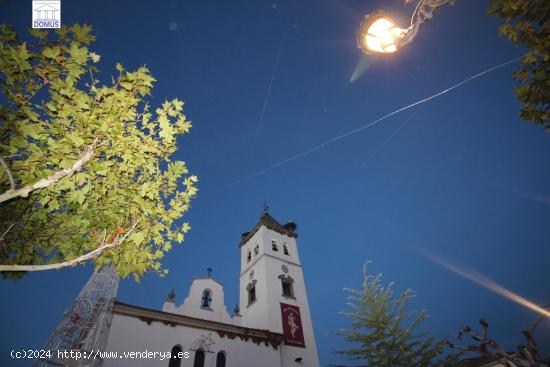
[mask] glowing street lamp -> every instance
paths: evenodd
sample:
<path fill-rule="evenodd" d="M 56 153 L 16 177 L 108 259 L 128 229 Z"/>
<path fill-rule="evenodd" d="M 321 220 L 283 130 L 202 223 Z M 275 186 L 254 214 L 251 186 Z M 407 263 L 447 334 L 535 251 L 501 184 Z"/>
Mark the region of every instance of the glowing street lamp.
<path fill-rule="evenodd" d="M 406 31 L 406 30 L 396 26 L 393 20 L 382 12 L 377 12 L 366 16 L 366 17 L 359 29 L 358 43 L 360 44 L 361 48 L 368 52 L 385 53 L 392 53 L 397 51 L 399 41 Z"/>
<path fill-rule="evenodd" d="M 399 50 L 403 46 L 412 41 L 418 31 L 421 24 L 431 18 L 435 9 L 448 3 L 453 3 L 455 0 L 420 0 L 418 3 L 412 16 L 410 26 L 406 28 L 399 27 L 393 19 L 383 11 L 379 11 L 366 15 L 359 27 L 358 34 L 358 47 L 368 54 L 377 53 L 393 53 Z"/>

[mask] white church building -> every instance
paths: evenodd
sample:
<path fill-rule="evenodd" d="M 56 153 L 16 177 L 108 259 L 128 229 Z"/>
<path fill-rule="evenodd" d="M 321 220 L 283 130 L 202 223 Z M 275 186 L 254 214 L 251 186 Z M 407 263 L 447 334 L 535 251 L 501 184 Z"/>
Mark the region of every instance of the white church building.
<path fill-rule="evenodd" d="M 239 305 L 229 314 L 225 305 L 223 285 L 211 276 L 195 278 L 182 305 L 174 303 L 175 294 L 172 290 L 162 307 L 162 311 L 116 302 L 108 339 L 107 352 L 149 351 L 171 351 L 172 356 L 180 354 L 181 358 L 162 359 L 158 358 L 104 358 L 103 366 L 232 367 L 319 367 L 319 362 L 301 262 L 298 254 L 296 224 L 290 222 L 281 226 L 266 210 L 252 230 L 243 234 L 240 244 L 241 258 Z"/>

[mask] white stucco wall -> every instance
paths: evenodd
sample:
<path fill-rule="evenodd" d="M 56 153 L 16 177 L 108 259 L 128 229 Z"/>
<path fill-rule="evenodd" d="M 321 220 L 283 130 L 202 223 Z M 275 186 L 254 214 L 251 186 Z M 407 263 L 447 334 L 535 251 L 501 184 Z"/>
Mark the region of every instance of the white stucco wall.
<path fill-rule="evenodd" d="M 240 305 L 241 303 L 242 325 L 253 328 L 266 329 L 275 332 L 282 333 L 282 322 L 280 306 L 281 302 L 299 307 L 306 348 L 301 348 L 282 345 L 281 350 L 282 366 L 298 366 L 294 359 L 302 358 L 301 367 L 318 367 L 319 363 L 314 330 L 312 324 L 302 266 L 300 262 L 296 239 L 269 229 L 263 225 L 241 248 Z M 284 274 L 293 278 L 293 288 L 295 299 L 283 297 L 280 276 Z M 254 280 L 256 280 L 256 295 L 257 301 L 251 305 L 247 307 L 248 299 L 247 285 L 251 282 L 250 271 L 254 271 Z M 252 259 L 249 263 L 246 258 L 249 249 L 253 249 L 257 244 L 260 250 L 258 255 L 252 255 Z M 288 246 L 291 255 L 285 255 L 283 251 L 283 243 Z M 272 240 L 277 241 L 278 251 L 272 251 Z M 280 267 L 285 264 L 289 273 L 284 273 Z"/>
<path fill-rule="evenodd" d="M 237 338 L 233 339 L 219 337 L 216 332 L 197 329 L 179 325 L 173 326 L 165 325 L 160 322 L 153 322 L 149 324 L 134 317 L 114 314 L 107 347 L 107 352 L 117 352 L 119 356 L 124 352 L 142 352 L 146 351 L 169 352 L 176 345 L 181 346 L 182 350 L 190 353 L 190 359 L 182 359 L 181 367 L 193 367 L 194 352 L 189 350 L 194 341 L 204 336 L 210 336 L 214 343 L 210 349 L 215 353 L 206 353 L 205 367 L 215 367 L 216 355 L 219 351 L 224 351 L 226 355 L 226 367 L 281 367 L 280 352 L 272 347 L 264 344 L 257 345 L 251 341 L 244 341 Z M 104 360 L 103 367 L 115 366 L 124 367 L 167 367 L 170 360 L 150 359 L 133 359 L 117 358 Z"/>
<path fill-rule="evenodd" d="M 228 314 L 227 309 L 224 303 L 224 293 L 223 286 L 213 278 L 206 277 L 204 278 L 197 278 L 192 281 L 189 292 L 182 305 L 177 306 L 172 302 L 165 302 L 163 311 L 193 317 L 236 325 L 240 325 L 241 319 L 238 317 L 232 317 Z M 210 309 L 202 308 L 201 304 L 203 293 L 206 289 L 210 291 L 211 300 L 211 305 Z"/>
<path fill-rule="evenodd" d="M 224 293 L 222 284 L 209 277 L 194 279 L 183 304 L 178 306 L 172 301 L 164 302 L 163 312 L 218 322 L 226 324 L 282 333 L 281 302 L 299 307 L 306 348 L 287 346 L 281 344 L 277 350 L 272 347 L 235 338 L 220 337 L 217 332 L 189 326 L 153 321 L 149 324 L 141 320 L 132 313 L 115 314 L 110 331 L 107 352 L 129 352 L 169 352 L 176 345 L 181 346 L 182 350 L 190 353 L 190 358 L 182 360 L 181 367 L 193 366 L 194 354 L 190 349 L 193 342 L 204 336 L 210 336 L 214 342 L 212 349 L 215 353 L 207 353 L 205 367 L 214 367 L 217 352 L 225 351 L 227 367 L 319 367 L 316 343 L 309 307 L 302 266 L 300 261 L 296 239 L 261 226 L 257 231 L 241 248 L 241 263 L 239 305 L 241 317 L 230 317 L 224 302 Z M 168 366 L 169 360 L 151 359 L 130 359 L 119 358 L 104 360 L 104 366 Z M 293 291 L 295 299 L 283 296 L 280 277 L 284 274 L 293 278 Z M 248 306 L 247 284 L 255 280 L 256 301 Z M 210 290 L 212 299 L 210 310 L 201 307 L 202 293 L 206 289 Z M 284 255 L 283 245 L 289 246 L 290 255 Z M 278 251 L 272 250 L 272 240 L 277 241 Z M 281 268 L 283 264 L 289 271 L 285 274 Z M 251 260 L 247 261 L 248 251 L 252 252 Z M 258 245 L 258 255 L 253 252 Z M 301 362 L 296 362 L 296 358 L 301 358 Z M 250 277 L 251 270 L 255 274 Z"/>

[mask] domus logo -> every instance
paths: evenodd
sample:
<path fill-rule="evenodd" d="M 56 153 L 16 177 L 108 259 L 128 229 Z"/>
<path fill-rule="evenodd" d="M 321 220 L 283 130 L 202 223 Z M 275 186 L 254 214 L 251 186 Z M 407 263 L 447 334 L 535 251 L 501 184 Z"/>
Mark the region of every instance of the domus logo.
<path fill-rule="evenodd" d="M 61 28 L 61 0 L 33 0 L 32 28 Z"/>

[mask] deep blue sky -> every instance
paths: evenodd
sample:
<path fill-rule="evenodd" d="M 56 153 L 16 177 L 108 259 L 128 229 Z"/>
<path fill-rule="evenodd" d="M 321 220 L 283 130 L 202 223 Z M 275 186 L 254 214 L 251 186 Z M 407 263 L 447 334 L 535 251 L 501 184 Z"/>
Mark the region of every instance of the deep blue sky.
<path fill-rule="evenodd" d="M 549 169 L 550 136 L 536 126 L 520 121 L 511 76 L 514 66 L 501 69 L 430 102 L 396 116 L 383 123 L 252 179 L 231 186 L 236 180 L 440 90 L 486 68 L 520 55 L 523 51 L 497 35 L 498 20 L 486 15 L 487 1 L 462 0 L 441 10 L 421 31 L 414 42 L 399 53 L 376 61 L 355 83 L 348 82 L 361 54 L 355 44 L 355 31 L 363 15 L 383 7 L 405 21 L 414 8 L 399 1 L 337 0 L 261 1 L 62 1 L 62 23 L 91 23 L 98 38 L 92 48 L 102 56 L 100 67 L 104 78 L 113 73 L 116 61 L 131 69 L 146 63 L 157 80 L 152 99 L 154 105 L 174 96 L 186 101 L 186 113 L 194 125 L 191 133 L 180 140 L 176 158 L 185 160 L 200 180 L 200 193 L 187 217 L 193 228 L 183 246 L 175 246 L 163 263 L 172 271 L 165 279 L 149 274 L 139 286 L 127 279 L 120 284 L 119 300 L 158 309 L 173 287 L 181 304 L 193 277 L 205 275 L 209 265 L 224 286 L 228 310 L 238 301 L 239 234 L 252 228 L 260 216 L 262 202 L 267 199 L 273 216 L 282 222 L 291 219 L 298 223 L 300 249 L 322 366 L 343 360 L 331 353 L 347 345 L 330 333 L 351 323 L 338 312 L 346 309 L 344 287 L 361 287 L 363 262 L 371 260 L 371 273 L 383 272 L 385 281 L 395 281 L 397 289 L 413 288 L 418 294 L 411 307 L 429 309 L 431 317 L 424 327 L 439 336 L 454 334 L 464 325 L 475 325 L 480 318 L 488 319 L 493 337 L 510 350 L 522 341 L 521 333 L 537 315 L 434 264 L 419 254 L 418 250 L 429 251 L 476 270 L 538 304 L 550 303 L 550 254 L 548 250 L 550 209 Z M 12 348 L 39 348 L 92 272 L 89 267 L 32 274 L 17 282 L 0 281 L 0 366 L 18 365 L 7 355 Z M 31 24 L 31 0 L 12 1 L 0 6 L 0 19 L 23 31 Z M 284 27 L 286 33 L 263 123 L 254 149 L 253 142 Z M 550 345 L 550 322 L 539 327 L 540 345 Z"/>

